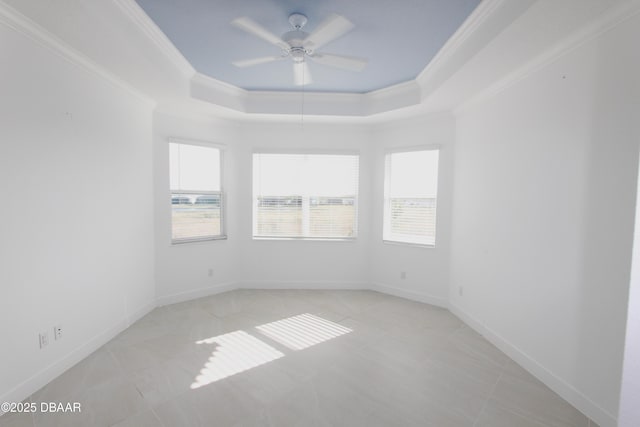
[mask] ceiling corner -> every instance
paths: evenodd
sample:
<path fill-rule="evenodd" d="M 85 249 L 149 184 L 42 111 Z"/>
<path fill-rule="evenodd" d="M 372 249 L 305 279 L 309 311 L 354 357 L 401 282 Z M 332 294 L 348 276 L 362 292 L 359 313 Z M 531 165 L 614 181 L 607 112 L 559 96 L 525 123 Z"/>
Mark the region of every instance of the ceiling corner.
<path fill-rule="evenodd" d="M 185 77 L 190 78 L 197 73 L 191 64 L 174 45 L 165 34 L 138 4 L 135 0 L 114 0 L 114 2 L 123 13 L 135 24 L 176 67 Z"/>
<path fill-rule="evenodd" d="M 123 89 L 140 100 L 152 107 L 157 106 L 157 100 L 137 88 L 124 79 L 117 75 L 107 68 L 73 46 L 58 37 L 46 28 L 4 2 L 0 0 L 0 25 L 4 25 L 9 28 L 31 39 L 70 62 L 95 75 L 103 79 L 116 87 Z"/>
<path fill-rule="evenodd" d="M 445 44 L 423 71 L 415 78 L 422 90 L 422 100 L 426 99 L 469 60 L 531 6 L 538 0 L 524 0 L 516 2 L 505 0 L 483 0 L 479 5 Z"/>

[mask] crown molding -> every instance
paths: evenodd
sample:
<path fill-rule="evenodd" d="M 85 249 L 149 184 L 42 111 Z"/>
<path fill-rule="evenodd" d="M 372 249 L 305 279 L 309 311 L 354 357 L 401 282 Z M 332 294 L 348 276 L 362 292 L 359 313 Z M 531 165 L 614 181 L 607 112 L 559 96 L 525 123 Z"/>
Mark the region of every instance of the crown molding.
<path fill-rule="evenodd" d="M 329 116 L 367 117 L 418 106 L 450 76 L 517 17 L 537 0 L 523 0 L 519 2 L 510 2 L 506 0 L 484 0 L 473 12 L 416 79 L 366 93 L 335 93 L 296 91 L 292 92 L 270 91 L 247 91 L 196 72 L 191 79 L 191 96 L 196 99 L 212 103 L 241 112 L 252 114 L 267 114 L 290 115 L 303 114 Z M 127 2 L 134 0 L 116 0 Z"/>
<path fill-rule="evenodd" d="M 191 82 L 209 87 L 210 89 L 215 90 L 228 95 L 239 96 L 246 96 L 251 92 L 246 90 L 229 83 L 222 81 L 201 73 L 197 72 L 190 78 Z"/>
<path fill-rule="evenodd" d="M 424 100 L 454 74 L 469 60 L 533 4 L 538 0 L 523 0 L 516 2 L 505 0 L 484 0 L 478 6 L 444 45 L 416 79 L 422 90 L 422 99 Z"/>
<path fill-rule="evenodd" d="M 194 99 L 210 103 L 236 111 L 241 112 L 247 112 L 247 100 L 249 92 L 238 87 L 208 76 L 197 72 L 189 79 L 190 91 L 189 95 Z"/>
<path fill-rule="evenodd" d="M 483 0 L 472 13 L 442 47 L 436 55 L 417 77 L 416 80 L 421 81 L 425 80 L 429 74 L 433 74 L 436 69 L 443 67 L 460 46 L 471 37 L 471 36 L 505 0 Z"/>
<path fill-rule="evenodd" d="M 262 114 L 297 115 L 302 113 L 310 115 L 363 117 L 419 104 L 420 100 L 420 88 L 414 79 L 410 81 L 367 93 L 341 93 L 294 91 L 287 92 L 279 91 L 248 91 L 197 72 L 190 80 L 191 86 L 190 95 L 195 99 L 211 103 L 243 113 L 254 114 Z"/>
<path fill-rule="evenodd" d="M 196 74 L 196 71 L 190 63 L 175 46 L 165 34 L 146 13 L 134 0 L 114 0 L 114 2 L 125 15 L 135 24 L 176 67 L 185 77 L 190 78 Z"/>
<path fill-rule="evenodd" d="M 256 114 L 270 113 L 274 114 L 311 115 L 364 116 L 363 94 L 352 93 L 307 92 L 302 90 L 293 92 L 261 91 L 250 91 L 247 103 L 247 113 Z"/>
<path fill-rule="evenodd" d="M 363 99 L 362 102 L 366 110 L 364 115 L 368 116 L 387 112 L 408 107 L 415 106 L 421 103 L 422 95 L 422 88 L 415 79 L 405 82 L 370 92 L 362 95 Z"/>
<path fill-rule="evenodd" d="M 247 104 L 247 113 L 298 114 L 302 113 L 311 115 L 334 116 L 366 117 L 378 114 L 416 105 L 420 103 L 420 88 L 415 80 L 409 81 L 367 93 L 349 93 L 307 92 L 302 90 L 294 92 L 248 91 Z"/>
<path fill-rule="evenodd" d="M 4 2 L 0 1 L 0 24 L 5 26 L 27 37 L 41 46 L 69 62 L 107 81 L 117 87 L 125 90 L 139 99 L 153 107 L 156 105 L 156 101 L 110 72 L 45 29 Z"/>
<path fill-rule="evenodd" d="M 640 13 L 640 0 L 630 0 L 612 8 L 590 23 L 580 28 L 537 56 L 472 97 L 464 101 L 453 109 L 453 113 L 457 116 L 463 115 L 468 110 L 487 101 L 516 84 L 530 75 L 554 62 L 571 51 L 594 39 L 618 25 Z"/>

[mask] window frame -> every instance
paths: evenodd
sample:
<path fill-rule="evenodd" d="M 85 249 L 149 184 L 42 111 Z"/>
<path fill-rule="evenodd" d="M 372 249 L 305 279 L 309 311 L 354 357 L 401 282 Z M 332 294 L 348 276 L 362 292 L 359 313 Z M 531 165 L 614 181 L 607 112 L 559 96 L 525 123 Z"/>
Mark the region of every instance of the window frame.
<path fill-rule="evenodd" d="M 171 137 L 167 139 L 169 149 L 170 144 L 177 144 L 197 146 L 219 150 L 219 168 L 220 190 L 216 191 L 202 190 L 204 191 L 186 190 L 187 191 L 178 190 L 177 194 L 219 195 L 220 199 L 220 234 L 212 236 L 191 237 L 175 239 L 173 236 L 172 204 L 170 204 L 170 237 L 172 246 L 181 245 L 191 243 L 198 243 L 212 241 L 227 240 L 228 236 L 226 230 L 226 194 L 224 185 L 225 167 L 225 152 L 227 148 L 225 144 L 209 141 Z M 169 200 L 171 201 L 173 190 L 169 182 Z M 169 162 L 172 160 L 169 152 Z M 170 164 L 168 169 L 170 172 Z"/>
<path fill-rule="evenodd" d="M 251 153 L 251 194 L 252 214 L 251 235 L 253 241 L 315 241 L 338 242 L 353 242 L 357 240 L 359 232 L 359 202 L 360 186 L 361 182 L 360 177 L 361 155 L 360 150 L 354 149 L 307 149 L 265 148 L 255 147 Z M 358 161 L 358 171 L 356 188 L 357 192 L 354 198 L 355 213 L 354 214 L 354 235 L 346 237 L 323 237 L 301 236 L 259 236 L 255 234 L 257 226 L 257 206 L 255 202 L 254 175 L 254 159 L 256 154 L 304 155 L 329 155 L 356 156 Z"/>
<path fill-rule="evenodd" d="M 440 144 L 425 144 L 421 145 L 394 147 L 389 147 L 384 149 L 383 166 L 383 205 L 382 228 L 382 240 L 383 244 L 407 246 L 422 248 L 437 248 L 438 207 L 438 203 L 440 186 L 440 170 L 442 147 Z M 388 177 L 389 169 L 390 155 L 398 153 L 404 153 L 417 152 L 420 151 L 438 151 L 438 169 L 436 177 L 437 181 L 435 225 L 434 244 L 422 243 L 398 240 L 393 240 L 385 238 L 389 233 L 387 231 L 391 225 L 390 214 L 391 205 L 390 202 L 391 198 L 389 194 L 390 190 L 391 177 Z"/>

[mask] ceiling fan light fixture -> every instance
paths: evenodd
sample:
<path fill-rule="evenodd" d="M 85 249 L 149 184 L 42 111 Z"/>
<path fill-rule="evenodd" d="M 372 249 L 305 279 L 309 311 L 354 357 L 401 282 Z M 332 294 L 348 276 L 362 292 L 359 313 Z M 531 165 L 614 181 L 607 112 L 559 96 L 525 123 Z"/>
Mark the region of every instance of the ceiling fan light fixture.
<path fill-rule="evenodd" d="M 297 48 L 293 48 L 290 50 L 290 54 L 294 62 L 304 62 L 305 58 L 305 56 L 307 53 L 304 48 L 299 48 L 295 47 Z"/>

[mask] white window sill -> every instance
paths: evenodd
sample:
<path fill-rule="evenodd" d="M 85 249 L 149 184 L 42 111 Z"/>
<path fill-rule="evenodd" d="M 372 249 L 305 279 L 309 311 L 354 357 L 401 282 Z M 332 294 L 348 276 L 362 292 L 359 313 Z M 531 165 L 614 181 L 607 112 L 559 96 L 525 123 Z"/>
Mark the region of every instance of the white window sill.
<path fill-rule="evenodd" d="M 225 235 L 221 235 L 223 236 L 216 236 L 200 238 L 184 239 L 171 240 L 171 245 L 173 246 L 179 246 L 184 244 L 193 243 L 203 243 L 222 240 L 227 240 L 227 236 Z"/>
<path fill-rule="evenodd" d="M 350 238 L 324 238 L 302 237 L 269 237 L 253 236 L 251 240 L 258 241 L 310 241 L 333 242 L 355 242 L 357 238 L 356 237 Z"/>
<path fill-rule="evenodd" d="M 424 248 L 435 249 L 437 245 L 433 244 L 424 244 L 408 242 L 397 241 L 387 240 L 383 240 L 384 245 L 385 244 L 397 246 L 404 246 L 413 247 Z"/>

